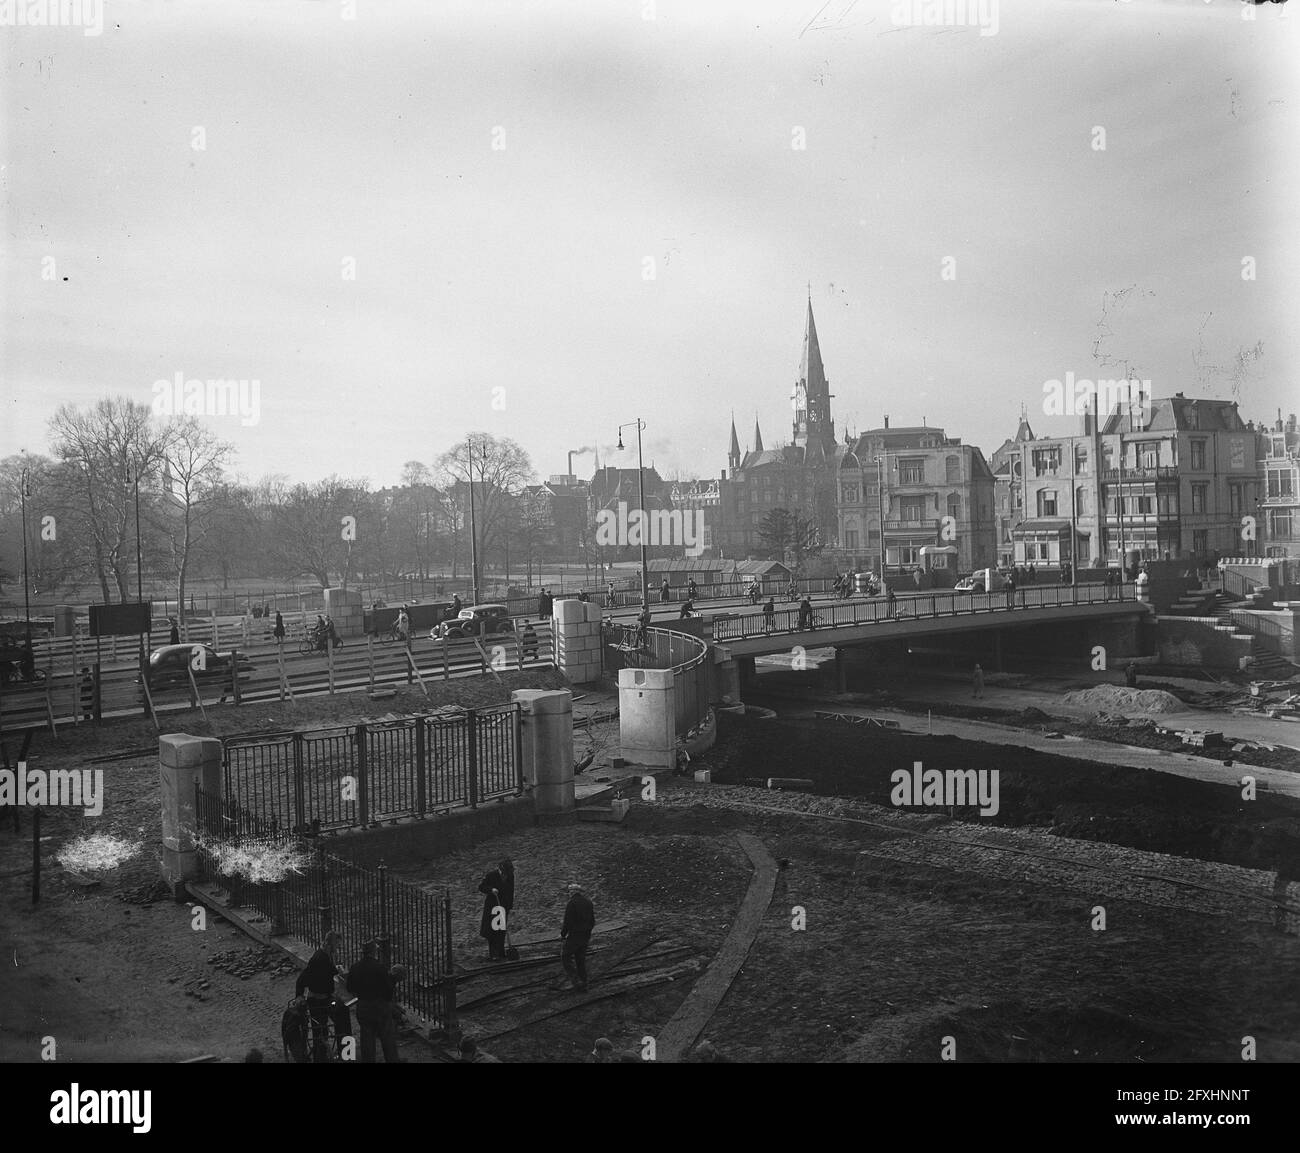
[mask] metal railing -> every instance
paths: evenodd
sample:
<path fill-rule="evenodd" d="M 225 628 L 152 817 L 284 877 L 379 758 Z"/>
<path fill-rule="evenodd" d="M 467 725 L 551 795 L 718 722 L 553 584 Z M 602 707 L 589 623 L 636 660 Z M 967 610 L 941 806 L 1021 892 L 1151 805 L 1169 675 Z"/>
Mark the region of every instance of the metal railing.
<path fill-rule="evenodd" d="M 1275 613 L 1238 609 L 1231 609 L 1228 615 L 1234 626 L 1244 632 L 1248 632 L 1259 641 L 1262 648 L 1279 655 L 1290 661 L 1295 657 L 1295 646 L 1293 617 L 1291 613 Z"/>
<path fill-rule="evenodd" d="M 1136 586 L 1130 583 L 1118 586 L 1099 584 L 1067 586 L 1024 586 L 1015 590 L 1013 598 L 1005 591 L 968 594 L 945 591 L 899 598 L 892 604 L 880 597 L 866 602 L 831 603 L 815 606 L 810 619 L 800 622 L 799 609 L 775 611 L 770 621 L 761 613 L 714 620 L 713 639 L 717 643 L 776 635 L 898 621 L 942 618 L 1018 611 L 1022 609 L 1065 607 L 1091 604 L 1118 603 L 1135 600 Z"/>
<path fill-rule="evenodd" d="M 326 832 L 373 826 L 382 821 L 471 806 L 523 792 L 519 705 L 512 704 L 484 709 L 421 715 L 395 720 L 253 738 L 227 738 L 223 743 L 223 794 L 259 823 L 301 832 L 311 827 Z"/>
<path fill-rule="evenodd" d="M 270 920 L 272 935 L 290 934 L 306 942 L 318 942 L 331 931 L 341 934 L 335 961 L 345 970 L 362 957 L 363 942 L 376 939 L 383 964 L 401 963 L 407 967 L 408 978 L 396 986 L 396 999 L 441 1028 L 455 1022 L 455 1009 L 450 898 L 446 889 L 426 890 L 389 877 L 385 864 L 371 870 L 324 851 L 318 836 L 298 833 L 261 821 L 229 799 L 208 794 L 195 785 L 196 842 L 200 878 L 228 893 L 230 905 L 253 908 Z"/>
<path fill-rule="evenodd" d="M 662 627 L 650 627 L 642 631 L 637 625 L 609 622 L 603 641 L 623 655 L 627 666 L 671 670 L 673 676 L 676 734 L 681 737 L 707 717 L 712 697 L 711 669 L 708 663 L 709 644 L 701 638 Z"/>

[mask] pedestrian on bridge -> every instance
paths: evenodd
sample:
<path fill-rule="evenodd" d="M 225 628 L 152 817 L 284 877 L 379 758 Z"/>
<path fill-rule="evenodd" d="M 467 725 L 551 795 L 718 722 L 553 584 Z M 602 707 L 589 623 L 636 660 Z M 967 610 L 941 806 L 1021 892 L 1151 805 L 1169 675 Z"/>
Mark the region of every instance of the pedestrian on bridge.
<path fill-rule="evenodd" d="M 553 598 L 544 586 L 539 594 L 537 612 L 541 619 L 545 620 L 551 618 L 553 614 Z"/>
<path fill-rule="evenodd" d="M 669 581 L 666 576 L 662 582 L 660 592 L 660 603 L 669 603 L 671 600 L 671 593 Z"/>
<path fill-rule="evenodd" d="M 687 589 L 687 594 L 689 599 L 696 599 L 699 594 L 698 585 L 693 577 L 688 580 Z"/>
<path fill-rule="evenodd" d="M 792 602 L 798 600 L 798 592 L 797 585 L 794 579 L 792 578 L 789 583 L 787 592 L 788 600 Z"/>
<path fill-rule="evenodd" d="M 887 614 L 890 619 L 894 618 L 896 606 L 896 594 L 891 584 L 887 589 L 886 594 Z"/>
<path fill-rule="evenodd" d="M 813 626 L 813 612 L 811 602 L 807 595 L 799 602 L 798 615 L 798 627 L 802 630 L 810 630 Z"/>
<path fill-rule="evenodd" d="M 607 584 L 606 597 L 606 608 L 617 608 L 617 595 L 614 583 L 612 580 Z"/>
<path fill-rule="evenodd" d="M 775 610 L 773 597 L 769 597 L 762 609 L 765 620 L 765 632 L 769 634 L 772 632 L 774 625 L 774 616 Z"/>
<path fill-rule="evenodd" d="M 685 619 L 690 617 L 693 613 L 693 602 L 689 598 L 683 602 L 679 614 L 679 619 Z"/>
<path fill-rule="evenodd" d="M 1006 591 L 1006 608 L 1011 610 L 1014 606 L 1014 601 L 1016 589 L 1016 581 L 1014 575 L 1007 578 Z"/>

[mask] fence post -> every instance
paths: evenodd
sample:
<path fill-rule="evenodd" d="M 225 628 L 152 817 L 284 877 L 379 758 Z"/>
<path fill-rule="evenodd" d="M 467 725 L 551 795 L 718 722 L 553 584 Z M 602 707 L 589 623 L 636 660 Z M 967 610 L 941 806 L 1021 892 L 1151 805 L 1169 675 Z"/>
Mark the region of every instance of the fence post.
<path fill-rule="evenodd" d="M 232 691 L 234 704 L 237 706 L 241 704 L 241 692 L 238 673 L 238 650 L 232 650 L 231 658 Z"/>
<path fill-rule="evenodd" d="M 381 859 L 377 866 L 379 895 L 380 917 L 380 929 L 378 937 L 379 959 L 386 969 L 391 966 L 391 941 L 389 931 L 388 906 L 388 865 Z"/>
<path fill-rule="evenodd" d="M 102 722 L 102 669 L 98 660 L 94 666 L 93 689 L 92 693 L 94 722 L 98 723 Z"/>
<path fill-rule="evenodd" d="M 479 795 L 478 762 L 478 719 L 476 711 L 472 709 L 466 712 L 466 722 L 468 741 L 468 794 L 470 807 L 477 807 Z"/>
<path fill-rule="evenodd" d="M 364 722 L 359 722 L 355 727 L 357 785 L 358 825 L 363 828 L 369 826 L 368 769 L 368 725 Z"/>
<path fill-rule="evenodd" d="M 443 915 L 443 977 L 441 982 L 444 992 L 444 1006 L 445 1026 L 449 1035 L 455 1037 L 459 1032 L 458 1018 L 456 1002 L 456 983 L 453 976 L 454 964 L 452 945 L 452 921 L 450 896 L 445 890 L 442 897 Z"/>
<path fill-rule="evenodd" d="M 322 845 L 317 841 L 315 852 L 319 885 L 318 896 L 319 901 L 318 908 L 320 916 L 320 940 L 324 941 L 333 928 L 332 917 L 328 886 L 328 858 Z"/>
<path fill-rule="evenodd" d="M 426 812 L 427 797 L 426 792 L 427 749 L 426 745 L 427 739 L 425 718 L 418 716 L 415 720 L 416 778 L 416 797 L 417 815 L 422 818 Z"/>
<path fill-rule="evenodd" d="M 304 739 L 302 733 L 295 733 L 292 740 L 293 756 L 294 811 L 295 819 L 294 832 L 300 832 L 306 828 L 304 769 L 303 760 L 303 745 Z"/>

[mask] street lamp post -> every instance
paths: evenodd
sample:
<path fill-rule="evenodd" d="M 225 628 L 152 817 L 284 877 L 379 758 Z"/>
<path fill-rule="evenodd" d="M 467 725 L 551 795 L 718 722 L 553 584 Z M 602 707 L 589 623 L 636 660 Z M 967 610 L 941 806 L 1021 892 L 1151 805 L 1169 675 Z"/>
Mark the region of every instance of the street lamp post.
<path fill-rule="evenodd" d="M 133 461 L 128 465 L 129 479 L 133 481 L 134 487 L 135 528 L 137 560 L 137 602 L 143 605 L 142 580 L 142 557 L 139 494 L 140 467 L 138 462 Z M 141 668 L 145 666 L 145 648 L 144 633 L 139 635 L 139 660 Z"/>
<path fill-rule="evenodd" d="M 472 579 L 473 593 L 473 603 L 480 604 L 480 571 L 477 544 L 476 523 L 472 471 L 474 455 L 471 440 L 467 436 L 467 445 L 469 461 L 467 474 L 469 486 Z"/>
<path fill-rule="evenodd" d="M 880 564 L 880 584 L 882 593 L 886 592 L 886 558 L 885 535 L 885 497 L 883 483 L 884 466 L 887 462 L 887 453 L 882 453 L 875 456 L 878 474 L 878 493 Z"/>
<path fill-rule="evenodd" d="M 30 610 L 29 590 L 30 586 L 28 563 L 28 551 L 26 505 L 27 499 L 30 495 L 29 469 L 25 466 L 20 473 L 20 499 L 22 514 L 23 560 L 23 570 L 26 644 L 30 649 L 31 641 Z"/>
<path fill-rule="evenodd" d="M 639 417 L 633 422 L 628 422 L 618 427 L 618 450 L 624 448 L 621 434 L 623 429 L 635 425 L 638 436 L 638 466 L 640 517 L 640 544 L 642 595 L 642 609 L 648 611 L 648 571 L 646 538 L 647 530 L 647 511 L 645 506 L 644 473 L 641 431 L 646 427 L 643 421 Z"/>

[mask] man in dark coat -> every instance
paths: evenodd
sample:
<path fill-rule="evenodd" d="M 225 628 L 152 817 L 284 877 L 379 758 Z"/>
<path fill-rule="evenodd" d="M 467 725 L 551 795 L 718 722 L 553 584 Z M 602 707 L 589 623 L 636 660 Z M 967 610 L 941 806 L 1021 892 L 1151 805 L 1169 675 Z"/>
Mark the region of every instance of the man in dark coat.
<path fill-rule="evenodd" d="M 501 898 L 503 879 L 499 868 L 494 866 L 484 877 L 477 890 L 485 896 L 480 921 L 480 936 L 486 939 L 488 943 L 490 961 L 505 960 L 505 945 L 504 908 Z M 494 922 L 501 923 L 501 928 L 494 928 Z"/>
<path fill-rule="evenodd" d="M 309 960 L 307 966 L 299 973 L 295 986 L 295 997 L 300 998 L 305 994 L 308 1010 L 318 1038 L 326 1036 L 334 999 L 335 978 L 340 971 L 334 959 L 340 940 L 338 933 L 330 932 Z M 311 1055 L 315 1061 L 327 1060 L 327 1053 L 315 1052 Z M 340 1039 L 336 1035 L 336 1046 Z"/>
<path fill-rule="evenodd" d="M 577 883 L 568 886 L 570 895 L 566 908 L 561 934 L 563 942 L 562 953 L 562 964 L 576 991 L 586 991 L 588 982 L 585 958 L 595 924 L 594 907 Z"/>
<path fill-rule="evenodd" d="M 660 592 L 660 603 L 668 603 L 671 599 L 671 593 L 669 581 L 666 576 L 662 582 Z"/>
<path fill-rule="evenodd" d="M 363 957 L 351 967 L 347 975 L 348 990 L 357 997 L 357 1020 L 360 1027 L 360 1047 L 359 1060 L 363 1063 L 375 1063 L 376 1038 L 382 1047 L 385 1063 L 395 1063 L 399 1061 L 395 1024 L 393 984 L 388 969 L 379 961 L 377 943 L 369 940 L 363 946 Z"/>
<path fill-rule="evenodd" d="M 169 644 L 175 645 L 180 643 L 178 624 L 175 618 L 169 618 L 170 623 L 169 638 Z"/>
<path fill-rule="evenodd" d="M 1014 607 L 1014 601 L 1016 589 L 1016 580 L 1014 575 L 1008 578 L 1006 585 L 1006 608 L 1010 609 Z"/>
<path fill-rule="evenodd" d="M 273 634 L 277 642 L 281 642 L 285 639 L 286 633 L 285 626 L 281 612 L 277 610 L 275 614 L 275 622 Z"/>
<path fill-rule="evenodd" d="M 809 598 L 806 596 L 799 602 L 798 613 L 798 629 L 812 629 L 812 606 Z"/>

